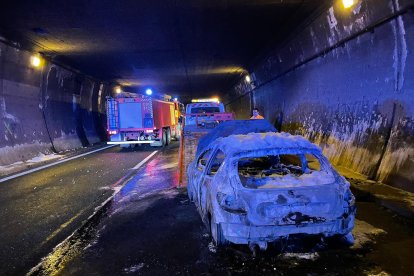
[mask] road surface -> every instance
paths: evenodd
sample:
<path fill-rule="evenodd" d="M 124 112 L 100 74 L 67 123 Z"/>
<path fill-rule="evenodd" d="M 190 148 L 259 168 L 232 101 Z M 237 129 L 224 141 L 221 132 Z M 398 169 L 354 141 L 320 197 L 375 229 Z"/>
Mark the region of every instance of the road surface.
<path fill-rule="evenodd" d="M 319 238 L 296 239 L 292 238 L 271 245 L 266 252 L 258 252 L 255 257 L 247 246 L 230 246 L 223 249 L 217 248 L 213 245 L 208 231 L 202 223 L 194 204 L 188 200 L 185 189 L 177 189 L 177 149 L 168 149 L 160 152 L 115 196 L 108 208 L 49 255 L 31 272 L 41 275 L 58 274 L 69 275 L 118 275 L 122 274 L 161 275 L 238 274 L 309 275 L 408 275 L 414 271 L 412 256 L 414 249 L 414 228 L 411 222 L 397 216 L 371 202 L 356 202 L 358 207 L 356 225 L 354 231 L 355 245 L 350 248 L 336 242 L 327 242 Z"/>

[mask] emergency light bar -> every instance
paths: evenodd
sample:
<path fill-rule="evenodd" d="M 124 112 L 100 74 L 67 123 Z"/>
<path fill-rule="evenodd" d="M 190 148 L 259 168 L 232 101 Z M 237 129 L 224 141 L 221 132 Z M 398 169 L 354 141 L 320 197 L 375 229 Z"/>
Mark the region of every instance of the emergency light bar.
<path fill-rule="evenodd" d="M 217 98 L 212 98 L 208 99 L 192 99 L 191 103 L 192 102 L 193 103 L 208 102 L 215 102 L 219 103 L 219 99 Z"/>

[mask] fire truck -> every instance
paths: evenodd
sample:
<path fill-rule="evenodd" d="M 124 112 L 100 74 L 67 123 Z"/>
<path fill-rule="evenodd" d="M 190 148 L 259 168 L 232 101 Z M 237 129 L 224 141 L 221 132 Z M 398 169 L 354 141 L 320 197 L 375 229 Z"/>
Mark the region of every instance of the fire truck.
<path fill-rule="evenodd" d="M 172 138 L 179 139 L 181 134 L 179 121 L 180 113 L 180 104 L 176 101 L 171 101 L 171 97 L 166 95 L 159 99 L 153 97 L 125 92 L 114 98 L 108 97 L 106 102 L 107 114 L 107 130 L 109 138 L 107 144 L 116 144 L 122 147 L 131 147 L 137 144 L 149 144 L 152 146 L 165 146 L 169 144 Z"/>

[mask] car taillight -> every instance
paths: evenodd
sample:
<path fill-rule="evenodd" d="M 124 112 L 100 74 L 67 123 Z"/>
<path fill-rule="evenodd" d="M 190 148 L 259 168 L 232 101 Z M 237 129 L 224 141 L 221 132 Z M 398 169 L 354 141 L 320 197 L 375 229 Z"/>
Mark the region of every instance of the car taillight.
<path fill-rule="evenodd" d="M 247 213 L 245 209 L 243 207 L 241 202 L 233 195 L 229 195 L 219 192 L 218 192 L 216 197 L 219 205 L 226 211 L 232 213 L 243 215 Z"/>

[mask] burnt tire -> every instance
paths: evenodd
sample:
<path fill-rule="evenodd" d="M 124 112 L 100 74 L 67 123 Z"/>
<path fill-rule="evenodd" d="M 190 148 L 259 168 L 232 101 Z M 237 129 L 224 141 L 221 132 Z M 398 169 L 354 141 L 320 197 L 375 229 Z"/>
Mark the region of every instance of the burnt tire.
<path fill-rule="evenodd" d="M 220 223 L 216 223 L 214 217 L 211 217 L 210 222 L 210 232 L 213 239 L 214 244 L 218 247 L 222 247 L 228 245 L 229 243 L 229 242 L 224 236 L 222 228 Z"/>

